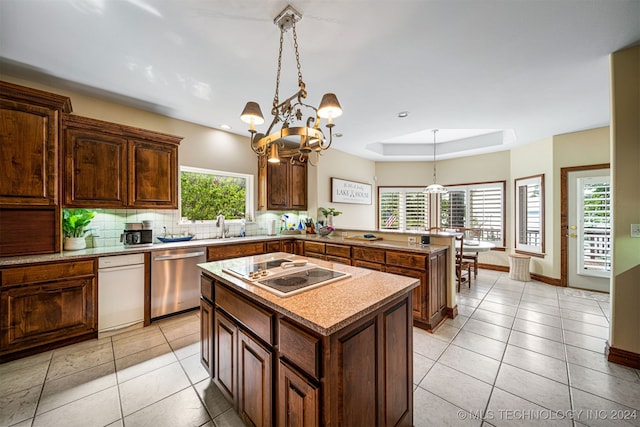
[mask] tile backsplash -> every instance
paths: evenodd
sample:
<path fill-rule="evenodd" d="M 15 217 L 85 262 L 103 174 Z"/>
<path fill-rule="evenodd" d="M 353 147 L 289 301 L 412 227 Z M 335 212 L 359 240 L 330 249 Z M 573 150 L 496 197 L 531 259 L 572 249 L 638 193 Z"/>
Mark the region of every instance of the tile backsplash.
<path fill-rule="evenodd" d="M 157 242 L 156 237 L 165 235 L 165 226 L 167 234 L 182 235 L 195 234 L 194 239 L 212 239 L 221 237 L 221 228 L 216 226 L 216 221 L 188 222 L 181 222 L 179 210 L 121 209 L 95 209 L 96 215 L 88 227 L 87 240 L 87 247 L 104 247 L 121 245 L 120 238 L 126 223 L 148 221 L 152 221 L 153 236 L 154 242 Z M 245 222 L 245 235 L 250 236 L 267 235 L 267 223 L 272 220 L 276 220 L 276 230 L 278 231 L 285 224 L 283 215 L 287 215 L 286 222 L 287 228 L 292 227 L 297 228 L 300 221 L 307 217 L 307 211 L 295 212 L 267 211 L 256 212 L 255 220 Z M 227 236 L 240 236 L 243 223 L 239 220 L 226 220 Z"/>

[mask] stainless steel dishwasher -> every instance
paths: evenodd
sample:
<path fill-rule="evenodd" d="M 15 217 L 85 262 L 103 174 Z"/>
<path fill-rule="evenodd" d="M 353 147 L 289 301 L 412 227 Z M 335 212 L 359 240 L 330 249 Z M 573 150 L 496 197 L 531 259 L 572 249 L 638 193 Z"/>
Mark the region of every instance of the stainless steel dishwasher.
<path fill-rule="evenodd" d="M 199 306 L 200 292 L 200 271 L 197 264 L 206 262 L 206 250 L 202 247 L 197 248 L 175 249 L 152 252 L 151 275 L 151 319 L 188 310 Z"/>

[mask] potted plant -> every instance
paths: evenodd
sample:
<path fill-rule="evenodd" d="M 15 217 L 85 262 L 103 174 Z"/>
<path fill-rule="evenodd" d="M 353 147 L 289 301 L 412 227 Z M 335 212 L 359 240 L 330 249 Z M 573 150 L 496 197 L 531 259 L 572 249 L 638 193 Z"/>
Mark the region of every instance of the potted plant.
<path fill-rule="evenodd" d="M 84 249 L 86 246 L 86 242 L 84 236 L 87 230 L 85 229 L 94 217 L 96 213 L 85 209 L 63 209 L 63 218 L 64 250 L 75 250 Z"/>
<path fill-rule="evenodd" d="M 336 208 L 326 208 L 320 207 L 319 209 L 322 213 L 327 219 L 327 226 L 332 226 L 334 225 L 333 221 L 334 217 L 339 215 L 343 213 L 334 209 Z"/>

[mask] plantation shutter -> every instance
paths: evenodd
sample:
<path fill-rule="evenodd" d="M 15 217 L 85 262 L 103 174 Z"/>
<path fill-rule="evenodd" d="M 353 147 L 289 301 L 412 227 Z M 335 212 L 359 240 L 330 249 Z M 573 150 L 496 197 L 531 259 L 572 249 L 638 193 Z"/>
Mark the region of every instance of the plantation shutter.
<path fill-rule="evenodd" d="M 441 228 L 465 228 L 466 206 L 466 190 L 451 190 L 446 194 L 442 195 L 441 202 Z"/>
<path fill-rule="evenodd" d="M 427 195 L 421 191 L 407 191 L 405 194 L 405 210 L 406 214 L 405 221 L 405 227 L 407 230 L 416 229 L 428 229 L 428 208 L 427 210 L 428 200 Z"/>
<path fill-rule="evenodd" d="M 401 231 L 412 230 L 426 230 L 428 227 L 428 195 L 423 193 L 422 189 L 399 187 L 397 188 L 383 188 L 379 189 L 379 228 L 385 230 L 397 230 Z"/>
<path fill-rule="evenodd" d="M 494 187 L 487 187 L 470 189 L 470 219 L 468 227 L 482 230 L 482 234 L 480 238 L 483 240 L 501 240 L 503 225 L 502 187 L 498 186 Z"/>
<path fill-rule="evenodd" d="M 582 236 L 583 253 L 581 263 L 582 270 L 607 274 L 611 269 L 611 243 L 610 239 L 611 233 L 611 195 L 609 177 L 605 179 L 599 178 L 583 179 L 582 196 L 582 204 L 583 222 L 581 230 Z"/>
<path fill-rule="evenodd" d="M 379 229 L 398 230 L 400 227 L 399 215 L 400 209 L 400 192 L 392 189 L 380 189 L 379 198 Z"/>

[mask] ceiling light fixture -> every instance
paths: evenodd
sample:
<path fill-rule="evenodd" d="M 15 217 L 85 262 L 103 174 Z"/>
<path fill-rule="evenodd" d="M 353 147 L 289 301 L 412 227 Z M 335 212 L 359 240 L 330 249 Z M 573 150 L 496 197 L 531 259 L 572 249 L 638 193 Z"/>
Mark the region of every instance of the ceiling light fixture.
<path fill-rule="evenodd" d="M 329 92 L 323 96 L 319 108 L 314 107 L 303 102 L 307 95 L 306 86 L 302 77 L 295 24 L 302 18 L 301 14 L 289 5 L 273 20 L 280 30 L 280 38 L 275 93 L 271 112 L 273 119 L 265 134 L 260 133 L 255 130 L 255 126 L 265 123 L 259 104 L 251 101 L 247 103 L 241 115 L 241 120 L 250 125 L 249 130 L 251 137 L 251 147 L 261 160 L 267 156 L 269 162 L 279 162 L 280 156 L 291 157 L 291 161 L 297 160 L 306 161 L 315 166 L 319 160 L 319 154 L 331 146 L 333 135 L 332 130 L 334 126 L 333 119 L 342 114 L 342 109 L 335 94 Z M 279 90 L 284 33 L 291 27 L 298 75 L 298 91 L 283 101 L 279 101 Z M 321 118 L 327 119 L 326 127 L 329 134 L 328 141 L 320 128 Z M 278 123 L 282 123 L 280 129 L 273 130 Z M 311 158 L 311 153 L 316 153 L 315 162 Z M 303 111 L 308 112 L 308 117 L 304 118 Z"/>
<path fill-rule="evenodd" d="M 424 193 L 437 194 L 446 194 L 448 191 L 441 184 L 437 184 L 436 175 L 436 134 L 438 131 L 438 129 L 434 129 L 433 132 L 433 184 L 429 185 L 424 189 Z"/>
<path fill-rule="evenodd" d="M 404 118 L 408 117 L 409 113 L 408 111 L 402 111 L 397 114 L 398 119 L 399 118 Z"/>

